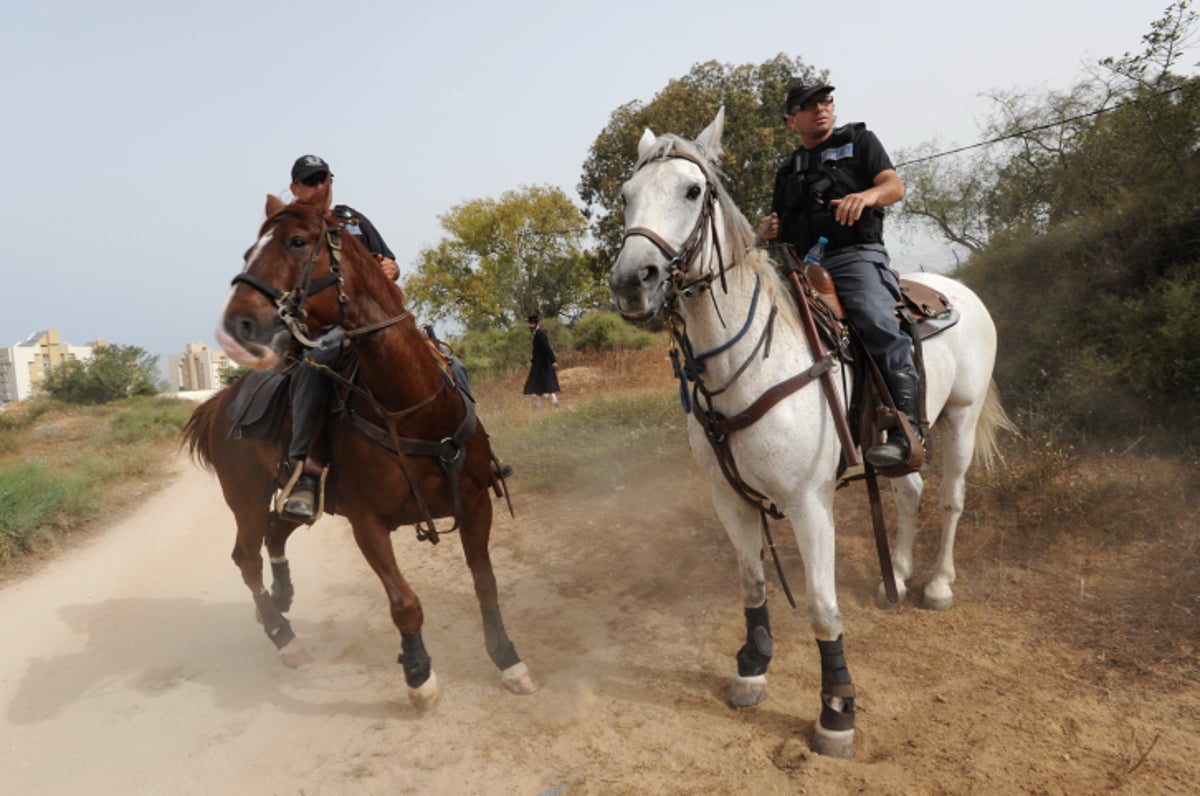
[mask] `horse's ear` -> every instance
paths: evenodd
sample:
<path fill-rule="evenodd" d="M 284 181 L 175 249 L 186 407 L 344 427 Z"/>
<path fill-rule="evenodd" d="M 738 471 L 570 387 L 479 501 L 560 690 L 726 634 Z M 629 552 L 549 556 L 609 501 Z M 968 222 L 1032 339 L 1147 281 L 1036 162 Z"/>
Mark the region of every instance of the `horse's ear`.
<path fill-rule="evenodd" d="M 639 141 L 637 150 L 639 159 L 643 158 L 653 146 L 657 139 L 650 129 L 646 128 Z"/>
<path fill-rule="evenodd" d="M 266 216 L 269 218 L 273 216 L 284 208 L 284 203 L 280 198 L 273 194 L 268 194 L 266 204 Z"/>
<path fill-rule="evenodd" d="M 721 142 L 724 123 L 724 106 L 722 105 L 719 109 L 715 118 L 701 133 L 695 143 L 701 148 L 710 162 L 715 163 L 723 156 L 723 150 Z"/>

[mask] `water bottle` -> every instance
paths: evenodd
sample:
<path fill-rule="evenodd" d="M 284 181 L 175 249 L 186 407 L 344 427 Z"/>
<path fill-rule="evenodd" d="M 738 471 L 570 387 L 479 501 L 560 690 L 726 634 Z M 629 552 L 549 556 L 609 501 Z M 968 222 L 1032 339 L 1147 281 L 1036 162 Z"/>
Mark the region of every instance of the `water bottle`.
<path fill-rule="evenodd" d="M 837 297 L 835 286 L 829 274 L 821 265 L 826 245 L 828 241 L 827 237 L 821 236 L 804 257 L 803 266 L 803 276 L 839 320 L 844 319 L 844 312 Z"/>
<path fill-rule="evenodd" d="M 824 236 L 820 236 L 817 242 L 812 246 L 803 259 L 805 264 L 821 265 L 825 249 L 828 239 Z"/>

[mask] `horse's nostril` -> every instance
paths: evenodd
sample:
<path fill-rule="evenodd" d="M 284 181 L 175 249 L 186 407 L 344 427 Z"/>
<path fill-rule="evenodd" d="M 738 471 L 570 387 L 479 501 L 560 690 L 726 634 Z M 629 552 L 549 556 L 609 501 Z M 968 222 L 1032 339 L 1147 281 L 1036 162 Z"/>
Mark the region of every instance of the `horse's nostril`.
<path fill-rule="evenodd" d="M 254 328 L 254 324 L 252 320 L 244 315 L 230 320 L 233 320 L 231 332 L 232 331 L 236 339 L 244 341 L 251 338 Z"/>
<path fill-rule="evenodd" d="M 660 270 L 658 266 L 652 265 L 642 267 L 639 271 L 639 277 L 644 284 L 650 285 L 656 283 L 659 279 Z"/>

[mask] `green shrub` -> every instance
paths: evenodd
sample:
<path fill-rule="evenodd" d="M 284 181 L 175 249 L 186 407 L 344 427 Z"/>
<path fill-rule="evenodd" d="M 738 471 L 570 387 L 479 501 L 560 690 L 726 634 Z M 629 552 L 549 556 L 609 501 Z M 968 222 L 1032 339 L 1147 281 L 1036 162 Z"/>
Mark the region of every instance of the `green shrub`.
<path fill-rule="evenodd" d="M 49 525 L 63 529 L 71 527 L 72 519 L 94 499 L 96 494 L 92 479 L 83 474 L 56 470 L 39 461 L 20 461 L 0 468 L 0 536 L 4 537 L 4 548 L 12 550 L 28 551 L 30 541 L 37 532 Z"/>
<path fill-rule="evenodd" d="M 652 334 L 625 321 L 618 313 L 604 310 L 594 310 L 584 315 L 572 329 L 572 333 L 575 350 L 594 350 L 605 351 L 638 350 L 648 347 L 656 341 Z"/>

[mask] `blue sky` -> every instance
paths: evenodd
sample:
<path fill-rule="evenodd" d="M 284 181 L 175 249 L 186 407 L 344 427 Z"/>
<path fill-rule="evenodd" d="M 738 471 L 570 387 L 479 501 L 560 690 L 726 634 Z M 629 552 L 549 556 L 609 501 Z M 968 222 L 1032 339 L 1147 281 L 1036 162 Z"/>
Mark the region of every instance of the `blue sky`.
<path fill-rule="evenodd" d="M 285 191 L 292 160 L 310 151 L 326 157 L 336 174 L 335 197 L 364 211 L 380 229 L 404 270 L 443 236 L 437 217 L 459 203 L 534 184 L 557 185 L 573 197 L 588 149 L 616 106 L 646 100 L 697 63 L 758 64 L 782 52 L 832 74 L 840 121 L 866 120 L 892 152 L 935 139 L 946 147 L 974 143 L 991 106 L 982 95 L 993 90 L 1065 90 L 1103 57 L 1142 51 L 1141 38 L 1167 6 L 1167 0 L 1134 0 L 1097 6 L 1094 0 L 988 3 L 936 0 L 826 4 L 798 2 L 519 2 L 329 2 L 254 0 L 193 3 L 48 1 L 6 5 L 0 13 L 0 145 L 9 186 L 0 200 L 5 243 L 0 249 L 0 346 L 12 345 L 35 331 L 56 327 L 74 345 L 100 338 L 166 356 L 193 342 L 209 343 L 229 285 L 262 220 L 266 194 Z M 919 259 L 953 261 L 948 247 L 892 239 L 893 260 L 902 271 Z"/>

